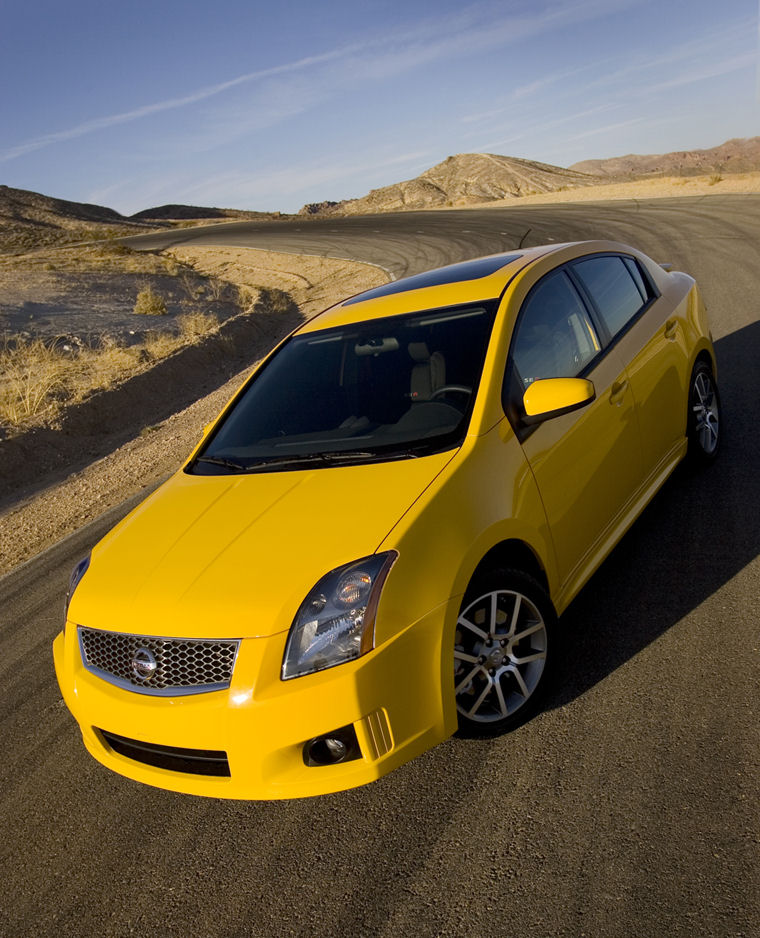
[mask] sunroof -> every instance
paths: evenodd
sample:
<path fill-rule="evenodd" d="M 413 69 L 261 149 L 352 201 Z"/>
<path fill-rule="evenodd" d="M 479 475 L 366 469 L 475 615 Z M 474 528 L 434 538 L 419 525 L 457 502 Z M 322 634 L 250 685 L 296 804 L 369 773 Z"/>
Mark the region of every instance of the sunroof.
<path fill-rule="evenodd" d="M 346 301 L 344 306 L 370 299 L 382 297 L 418 289 L 483 278 L 491 274 L 520 257 L 520 254 L 503 254 L 463 262 L 428 271 L 389 283 L 362 293 Z"/>

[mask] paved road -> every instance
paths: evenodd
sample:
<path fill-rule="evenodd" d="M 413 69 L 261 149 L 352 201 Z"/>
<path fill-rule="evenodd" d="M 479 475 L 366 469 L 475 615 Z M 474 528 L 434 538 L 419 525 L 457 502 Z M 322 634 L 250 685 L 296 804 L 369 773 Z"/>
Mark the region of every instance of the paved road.
<path fill-rule="evenodd" d="M 5 828 L 0 843 L 3 894 L 0 935 L 5 936 L 341 936 L 756 936 L 760 933 L 760 776 L 758 730 L 760 583 L 760 388 L 757 272 L 760 268 L 760 197 L 712 199 L 421 214 L 341 221 L 230 227 L 228 235 L 203 230 L 203 239 L 356 257 L 382 264 L 397 275 L 518 244 L 602 235 L 620 238 L 694 273 L 702 282 L 714 324 L 728 437 L 719 463 L 704 472 L 678 471 L 564 617 L 561 680 L 544 713 L 508 737 L 483 743 L 453 739 L 370 787 L 314 800 L 283 803 L 226 803 L 156 791 L 110 774 L 86 755 L 55 688 L 49 649 L 60 620 L 68 569 L 114 518 L 93 524 L 0 581 L 0 713 L 2 717 L 0 799 Z"/>

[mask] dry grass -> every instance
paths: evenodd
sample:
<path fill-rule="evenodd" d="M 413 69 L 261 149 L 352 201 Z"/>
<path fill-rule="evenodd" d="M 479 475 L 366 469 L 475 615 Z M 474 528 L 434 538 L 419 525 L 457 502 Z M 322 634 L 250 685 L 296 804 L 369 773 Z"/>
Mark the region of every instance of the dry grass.
<path fill-rule="evenodd" d="M 178 333 L 158 331 L 148 333 L 143 342 L 127 347 L 107 335 L 92 345 L 77 344 L 58 338 L 53 340 L 13 338 L 6 338 L 0 348 L 0 424 L 16 429 L 45 422 L 54 418 L 65 404 L 76 403 L 94 391 L 111 387 L 184 346 L 195 343 L 218 328 L 218 319 L 211 314 L 196 311 L 177 318 Z"/>
<path fill-rule="evenodd" d="M 167 315 L 167 309 L 165 300 L 148 285 L 141 289 L 137 295 L 133 313 L 139 315 L 162 316 Z"/>
<path fill-rule="evenodd" d="M 32 417 L 45 415 L 53 408 L 55 400 L 64 386 L 65 354 L 57 343 L 47 343 L 41 339 L 30 341 L 20 339 L 12 344 L 6 342 L 0 352 L 0 420 L 13 426 L 19 425 Z"/>
<path fill-rule="evenodd" d="M 200 312 L 195 312 L 186 314 L 178 318 L 179 335 L 187 340 L 192 340 L 203 336 L 215 330 L 218 324 L 218 320 L 213 314 Z"/>

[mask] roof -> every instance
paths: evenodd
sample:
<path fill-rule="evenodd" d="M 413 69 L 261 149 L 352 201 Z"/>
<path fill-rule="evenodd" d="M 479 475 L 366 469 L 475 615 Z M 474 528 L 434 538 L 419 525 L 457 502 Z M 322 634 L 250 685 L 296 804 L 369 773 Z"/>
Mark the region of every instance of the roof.
<path fill-rule="evenodd" d="M 487 301 L 498 298 L 516 273 L 537 258 L 565 246 L 557 244 L 486 256 L 431 270 L 382 285 L 351 297 L 311 319 L 299 331 L 314 331 L 365 320 L 454 305 Z"/>

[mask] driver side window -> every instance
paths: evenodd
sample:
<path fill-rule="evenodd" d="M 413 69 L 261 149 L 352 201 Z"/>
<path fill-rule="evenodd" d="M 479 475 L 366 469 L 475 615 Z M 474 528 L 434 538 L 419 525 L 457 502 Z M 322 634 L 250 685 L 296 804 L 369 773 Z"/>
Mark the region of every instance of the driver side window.
<path fill-rule="evenodd" d="M 536 379 L 577 376 L 600 351 L 601 343 L 585 308 L 567 275 L 561 270 L 545 278 L 530 294 L 523 308 L 512 345 L 512 363 L 515 374 L 523 391 Z"/>

